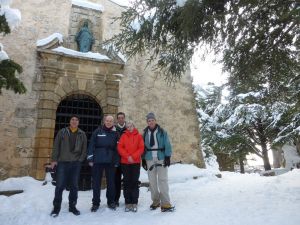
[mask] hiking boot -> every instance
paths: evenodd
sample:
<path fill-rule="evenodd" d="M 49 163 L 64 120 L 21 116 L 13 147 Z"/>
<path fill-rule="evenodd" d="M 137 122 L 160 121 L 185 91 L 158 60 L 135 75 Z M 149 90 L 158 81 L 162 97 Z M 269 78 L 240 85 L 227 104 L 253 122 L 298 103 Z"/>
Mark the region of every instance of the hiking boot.
<path fill-rule="evenodd" d="M 160 207 L 160 203 L 153 203 L 150 205 L 150 209 L 153 210 L 158 209 L 156 208 Z"/>
<path fill-rule="evenodd" d="M 57 217 L 58 216 L 60 211 L 60 207 L 58 206 L 54 206 L 53 210 L 52 210 L 50 215 L 53 217 Z"/>
<path fill-rule="evenodd" d="M 97 205 L 92 205 L 91 210 L 91 212 L 96 212 L 99 208 L 99 206 Z"/>
<path fill-rule="evenodd" d="M 137 204 L 132 204 L 132 208 L 131 211 L 133 212 L 137 212 Z"/>
<path fill-rule="evenodd" d="M 113 209 L 111 210 L 116 210 L 116 204 L 114 203 L 110 203 L 109 205 L 108 203 L 108 208 Z"/>
<path fill-rule="evenodd" d="M 77 216 L 80 215 L 80 211 L 74 206 L 69 206 L 69 212 L 71 212 L 75 215 Z"/>
<path fill-rule="evenodd" d="M 119 207 L 119 202 L 117 202 L 115 203 L 116 207 Z"/>
<path fill-rule="evenodd" d="M 175 208 L 175 207 L 170 204 L 164 204 L 166 205 L 162 205 L 161 208 L 161 212 L 173 212 Z"/>
<path fill-rule="evenodd" d="M 125 204 L 125 212 L 130 212 L 132 207 L 132 205 L 130 204 Z"/>

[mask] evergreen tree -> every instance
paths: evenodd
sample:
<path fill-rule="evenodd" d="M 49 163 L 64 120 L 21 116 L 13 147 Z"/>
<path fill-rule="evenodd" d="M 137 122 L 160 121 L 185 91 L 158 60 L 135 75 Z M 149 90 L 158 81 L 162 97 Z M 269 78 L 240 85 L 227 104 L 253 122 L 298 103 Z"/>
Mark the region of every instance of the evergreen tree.
<path fill-rule="evenodd" d="M 0 95 L 2 88 L 13 90 L 16 94 L 17 93 L 21 94 L 26 92 L 26 89 L 24 85 L 16 76 L 17 73 L 21 73 L 22 71 L 22 67 L 18 64 L 12 60 L 10 60 L 5 52 L 4 53 L 3 47 L 0 42 Z M 11 30 L 5 16 L 5 11 L 4 14 L 0 16 L 0 35 L 2 34 L 4 35 L 9 34 Z M 2 8 L 1 3 L 0 5 L 0 13 Z"/>
<path fill-rule="evenodd" d="M 177 80 L 184 73 L 197 46 L 202 45 L 208 46 L 217 53 L 221 52 L 223 56 L 222 61 L 225 71 L 229 72 L 232 77 L 244 82 L 253 76 L 263 77 L 268 76 L 270 80 L 280 80 L 284 77 L 290 76 L 294 77 L 299 76 L 299 59 L 300 35 L 299 31 L 300 3 L 296 0 L 283 1 L 279 0 L 238 0 L 234 1 L 226 0 L 186 0 L 184 5 L 179 5 L 179 1 L 171 0 L 135 0 L 133 5 L 123 12 L 119 19 L 122 27 L 122 32 L 111 39 L 119 49 L 129 57 L 139 54 L 147 53 L 151 55 L 149 60 L 155 62 L 159 70 L 165 74 L 167 80 L 172 81 Z"/>
<path fill-rule="evenodd" d="M 201 124 L 200 130 L 201 134 L 201 146 L 207 157 L 213 154 L 220 155 L 224 154 L 233 161 L 231 163 L 239 163 L 241 168 L 241 172 L 244 172 L 244 168 L 243 163 L 245 157 L 250 151 L 248 146 L 246 145 L 245 140 L 238 129 L 229 129 L 222 124 L 229 118 L 233 111 L 230 104 L 223 104 L 221 101 L 222 96 L 223 86 L 219 87 L 211 83 L 205 88 L 198 87 L 196 90 L 197 97 L 198 113 Z"/>

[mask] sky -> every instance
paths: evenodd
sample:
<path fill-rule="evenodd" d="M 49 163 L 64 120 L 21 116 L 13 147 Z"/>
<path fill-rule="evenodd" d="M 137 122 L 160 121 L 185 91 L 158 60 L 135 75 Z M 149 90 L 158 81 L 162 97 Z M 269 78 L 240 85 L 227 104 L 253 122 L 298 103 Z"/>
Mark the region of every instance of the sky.
<path fill-rule="evenodd" d="M 207 84 L 208 82 L 212 82 L 218 85 L 224 84 L 226 80 L 226 74 L 222 73 L 222 65 L 212 61 L 214 60 L 214 54 L 209 54 L 207 55 L 205 60 L 203 61 L 197 52 L 196 52 L 192 60 L 191 65 L 191 74 L 193 78 L 193 84 L 202 86 Z"/>

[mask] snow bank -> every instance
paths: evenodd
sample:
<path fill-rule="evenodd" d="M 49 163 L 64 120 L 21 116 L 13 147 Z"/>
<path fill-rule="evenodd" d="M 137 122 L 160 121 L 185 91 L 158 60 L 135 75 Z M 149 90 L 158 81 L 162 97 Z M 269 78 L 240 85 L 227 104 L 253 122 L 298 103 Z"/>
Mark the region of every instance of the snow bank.
<path fill-rule="evenodd" d="M 181 164 L 170 165 L 168 173 L 169 183 L 183 183 L 187 181 L 188 180 L 197 179 L 202 177 L 206 177 L 210 179 L 215 180 L 217 179 L 214 172 L 210 170 L 202 169 L 199 168 L 191 164 L 192 165 L 182 164 Z M 147 172 L 143 169 L 141 169 L 141 174 L 140 179 L 143 183 L 148 181 L 148 177 Z"/>
<path fill-rule="evenodd" d="M 36 44 L 38 47 L 46 45 L 51 42 L 55 39 L 57 38 L 59 41 L 59 43 L 63 43 L 63 35 L 59 33 L 53 33 L 53 34 L 47 37 L 48 38 L 41 39 L 36 42 Z"/>
<path fill-rule="evenodd" d="M 108 57 L 99 53 L 89 52 L 85 53 L 81 52 L 66 48 L 62 47 L 57 47 L 59 48 L 51 49 L 56 52 L 60 52 L 65 54 L 67 55 L 78 56 L 82 57 L 95 59 L 102 60 L 111 60 Z"/>
<path fill-rule="evenodd" d="M 170 188 L 170 195 L 172 204 L 176 205 L 176 211 L 172 213 L 161 213 L 159 209 L 153 211 L 149 210 L 151 199 L 150 193 L 146 187 L 141 187 L 137 213 L 124 213 L 124 197 L 120 198 L 120 207 L 115 211 L 109 210 L 106 205 L 105 190 L 101 191 L 101 202 L 100 209 L 95 213 L 90 212 L 92 196 L 92 191 L 80 191 L 77 206 L 81 212 L 81 216 L 75 216 L 68 212 L 68 192 L 64 190 L 61 213 L 56 219 L 49 216 L 51 210 L 55 187 L 50 184 L 43 186 L 41 182 L 28 177 L 18 178 L 11 178 L 0 182 L 0 191 L 9 188 L 26 190 L 22 193 L 10 197 L 0 196 L 0 218 L 1 224 L 10 225 L 78 225 L 82 224 L 97 225 L 127 225 L 142 225 L 165 224 L 180 225 L 184 224 L 193 225 L 203 224 L 208 225 L 262 225 L 296 225 L 300 224 L 299 210 L 300 206 L 300 170 L 298 169 L 276 177 L 263 177 L 256 174 L 242 174 L 227 172 L 222 173 L 222 179 L 215 178 L 209 174 L 205 175 L 205 170 L 196 167 L 192 165 L 174 165 L 169 168 Z M 195 175 L 204 175 L 197 180 L 190 177 Z M 146 173 L 141 170 L 143 177 Z"/>
<path fill-rule="evenodd" d="M 104 11 L 104 7 L 102 5 L 98 4 L 83 0 L 72 0 L 72 4 L 75 5 L 86 8 L 88 8 L 103 12 Z"/>

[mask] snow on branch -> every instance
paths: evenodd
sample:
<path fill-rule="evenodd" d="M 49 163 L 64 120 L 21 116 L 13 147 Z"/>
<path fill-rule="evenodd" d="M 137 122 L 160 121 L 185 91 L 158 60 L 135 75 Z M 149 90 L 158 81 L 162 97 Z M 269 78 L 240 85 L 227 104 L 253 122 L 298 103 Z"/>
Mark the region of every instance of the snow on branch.
<path fill-rule="evenodd" d="M 9 5 L 12 1 L 10 0 L 0 0 L 0 16 L 4 15 L 9 27 L 10 27 L 11 30 L 15 29 L 19 24 L 21 20 L 21 14 L 19 10 L 17 9 L 10 8 Z"/>
<path fill-rule="evenodd" d="M 3 6 L 9 6 L 11 4 L 12 0 L 0 0 L 0 5 Z"/>
<path fill-rule="evenodd" d="M 183 7 L 185 4 L 187 0 L 176 0 L 176 5 L 179 7 Z"/>
<path fill-rule="evenodd" d="M 3 49 L 3 46 L 0 42 L 0 62 L 3 60 L 9 59 L 8 55 L 7 54 Z"/>

